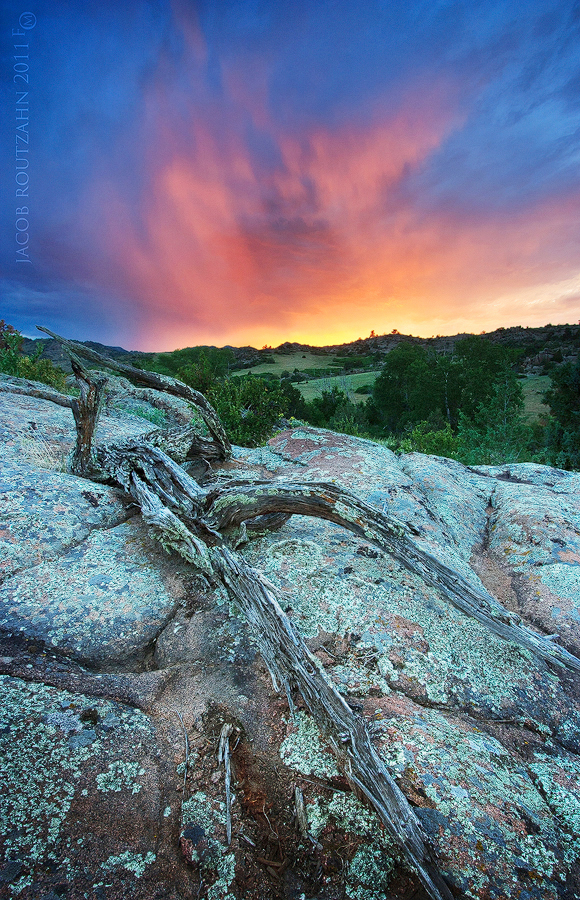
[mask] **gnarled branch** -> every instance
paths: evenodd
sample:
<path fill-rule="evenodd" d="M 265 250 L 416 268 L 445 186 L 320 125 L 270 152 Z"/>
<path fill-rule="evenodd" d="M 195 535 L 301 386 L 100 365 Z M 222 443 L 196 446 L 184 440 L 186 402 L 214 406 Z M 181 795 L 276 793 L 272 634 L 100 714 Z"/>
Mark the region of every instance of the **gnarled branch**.
<path fill-rule="evenodd" d="M 56 390 L 37 382 L 10 376 L 3 376 L 0 382 L 0 392 L 17 394 L 32 397 L 49 401 L 66 408 L 72 409 L 73 402 L 73 398 L 63 394 Z"/>
<path fill-rule="evenodd" d="M 458 609 L 481 622 L 502 638 L 513 641 L 543 659 L 580 672 L 580 660 L 548 637 L 534 632 L 523 624 L 521 617 L 507 610 L 486 591 L 473 585 L 461 574 L 437 559 L 413 540 L 406 525 L 376 509 L 367 503 L 334 484 L 253 482 L 232 484 L 210 493 L 206 501 L 205 519 L 211 526 L 219 530 L 237 525 L 261 515 L 296 514 L 318 517 L 334 522 L 378 547 L 385 550 L 409 570 L 440 591 Z"/>
<path fill-rule="evenodd" d="M 49 335 L 58 341 L 67 351 L 112 370 L 122 373 L 133 384 L 147 387 L 179 397 L 193 404 L 200 414 L 215 442 L 220 458 L 225 460 L 231 456 L 231 445 L 219 417 L 204 395 L 176 379 L 123 364 L 79 343 L 64 338 L 44 327 L 37 326 L 38 330 Z"/>

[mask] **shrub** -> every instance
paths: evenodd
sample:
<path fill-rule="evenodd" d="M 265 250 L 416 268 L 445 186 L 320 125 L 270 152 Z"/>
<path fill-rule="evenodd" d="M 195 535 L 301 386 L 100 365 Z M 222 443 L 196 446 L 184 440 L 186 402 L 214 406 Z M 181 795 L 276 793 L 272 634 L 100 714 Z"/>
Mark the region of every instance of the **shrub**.
<path fill-rule="evenodd" d="M 47 384 L 59 391 L 65 391 L 66 387 L 65 380 L 65 373 L 53 364 L 51 360 L 39 358 L 42 351 L 41 344 L 33 357 L 24 356 L 19 352 L 23 339 L 21 334 L 11 326 L 0 320 L 0 372 L 15 377 L 19 377 Z"/>
<path fill-rule="evenodd" d="M 208 398 L 215 408 L 224 426 L 229 439 L 234 443 L 244 446 L 255 446 L 265 443 L 271 435 L 274 426 L 287 411 L 289 403 L 280 388 L 273 388 L 260 378 L 253 376 L 226 379 L 214 385 L 208 393 Z"/>
<path fill-rule="evenodd" d="M 416 452 L 450 458 L 455 458 L 457 451 L 457 440 L 447 422 L 443 428 L 437 428 L 427 421 L 422 421 L 411 429 L 402 439 L 392 435 L 386 439 L 386 445 L 395 452 L 400 453 Z"/>

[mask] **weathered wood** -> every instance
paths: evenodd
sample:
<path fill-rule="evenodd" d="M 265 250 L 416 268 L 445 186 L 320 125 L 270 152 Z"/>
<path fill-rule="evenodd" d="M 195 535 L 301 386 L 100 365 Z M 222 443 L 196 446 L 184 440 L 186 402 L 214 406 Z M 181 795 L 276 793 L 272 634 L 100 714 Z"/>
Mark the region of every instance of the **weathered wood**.
<path fill-rule="evenodd" d="M 231 445 L 219 417 L 204 395 L 176 379 L 160 374 L 139 369 L 119 362 L 79 343 L 67 339 L 41 326 L 37 326 L 38 330 L 49 335 L 59 342 L 67 351 L 112 370 L 122 373 L 133 384 L 147 387 L 179 397 L 193 404 L 199 412 L 211 435 L 218 449 L 218 458 L 227 460 L 231 455 Z"/>
<path fill-rule="evenodd" d="M 208 494 L 204 519 L 216 530 L 233 527 L 262 515 L 297 514 L 323 518 L 341 526 L 387 552 L 409 570 L 440 591 L 455 607 L 484 624 L 494 633 L 523 647 L 542 659 L 580 672 L 580 660 L 553 640 L 526 627 L 519 616 L 507 610 L 484 589 L 471 584 L 461 573 L 446 565 L 416 543 L 406 525 L 378 510 L 334 484 L 312 483 L 277 483 L 261 482 L 231 484 Z"/>
<path fill-rule="evenodd" d="M 375 810 L 389 833 L 418 875 L 433 900 L 452 900 L 452 894 L 440 875 L 418 819 L 403 794 L 390 776 L 372 744 L 364 721 L 356 716 L 326 675 L 320 662 L 313 656 L 279 604 L 274 587 L 256 570 L 250 567 L 224 544 L 207 547 L 194 535 L 176 515 L 165 507 L 158 494 L 133 472 L 131 493 L 139 502 L 146 521 L 158 529 L 164 545 L 175 549 L 185 558 L 222 583 L 230 596 L 244 612 L 262 656 L 276 683 L 299 691 L 307 708 L 328 737 L 347 778 L 358 793 L 364 795 Z M 158 490 L 163 496 L 165 487 Z"/>
<path fill-rule="evenodd" d="M 93 441 L 101 410 L 104 397 L 104 389 L 108 379 L 104 376 L 97 374 L 89 375 L 75 356 L 71 353 L 71 360 L 73 368 L 80 390 L 80 397 L 73 399 L 71 407 L 75 421 L 77 437 L 70 464 L 71 472 L 78 476 L 102 481 L 102 473 L 97 463 Z"/>
<path fill-rule="evenodd" d="M 11 393 L 33 397 L 49 401 L 66 408 L 72 409 L 73 402 L 73 398 L 39 383 L 25 379 L 13 377 L 3 377 L 0 383 L 0 392 Z"/>
<path fill-rule="evenodd" d="M 326 675 L 320 662 L 313 656 L 279 604 L 275 589 L 262 575 L 225 547 L 214 547 L 209 551 L 215 570 L 231 597 L 242 609 L 251 625 L 262 656 L 281 684 L 287 684 L 298 689 L 308 710 L 329 739 L 346 777 L 359 794 L 363 794 L 377 813 L 388 832 L 417 873 L 431 897 L 451 900 L 452 894 L 440 875 L 418 819 L 403 794 L 387 771 L 371 742 L 364 720 L 356 716 Z"/>

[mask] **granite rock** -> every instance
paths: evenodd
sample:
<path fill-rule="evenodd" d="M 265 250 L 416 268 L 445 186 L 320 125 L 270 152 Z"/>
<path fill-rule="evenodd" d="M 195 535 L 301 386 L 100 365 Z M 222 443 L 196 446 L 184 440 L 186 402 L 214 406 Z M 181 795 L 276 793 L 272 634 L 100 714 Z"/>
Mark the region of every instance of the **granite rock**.
<path fill-rule="evenodd" d="M 223 593 L 158 546 L 120 492 L 66 475 L 53 460 L 66 457 L 74 438 L 70 412 L 38 399 L 0 394 L 1 492 L 0 671 L 4 671 L 0 734 L 7 772 L 0 866 L 0 896 L 29 900 L 54 895 L 76 898 L 206 897 L 213 900 L 288 900 L 292 897 L 409 900 L 426 896 L 372 813 L 349 789 L 316 723 L 275 691 L 253 643 L 252 630 Z M 276 532 L 255 536 L 240 552 L 279 589 L 282 605 L 348 703 L 364 718 L 385 764 L 414 808 L 456 897 L 474 900 L 572 900 L 580 894 L 580 683 L 578 677 L 546 665 L 452 607 L 445 597 L 384 552 L 327 522 L 295 516 Z M 531 465 L 468 468 L 451 460 L 414 454 L 400 457 L 369 441 L 302 426 L 281 432 L 262 449 L 235 448 L 234 459 L 214 474 L 220 479 L 271 478 L 280 481 L 332 481 L 408 524 L 416 542 L 519 613 L 530 627 L 553 633 L 576 654 L 580 645 L 578 611 L 580 508 L 579 475 Z M 231 757 L 234 785 L 231 845 L 226 836 L 224 769 L 214 755 L 223 723 L 232 725 Z M 114 400 L 99 439 L 143 433 L 153 425 Z M 292 805 L 296 786 L 303 793 L 309 833 L 296 832 Z"/>

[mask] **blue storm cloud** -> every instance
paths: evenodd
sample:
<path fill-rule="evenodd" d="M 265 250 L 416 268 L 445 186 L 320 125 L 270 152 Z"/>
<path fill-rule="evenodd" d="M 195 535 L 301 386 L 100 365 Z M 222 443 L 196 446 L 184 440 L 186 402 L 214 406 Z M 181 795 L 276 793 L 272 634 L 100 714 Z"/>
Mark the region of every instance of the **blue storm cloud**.
<path fill-rule="evenodd" d="M 2 316 L 30 331 L 31 310 L 65 330 L 85 324 L 96 338 L 112 340 L 129 314 L 139 322 L 139 301 L 120 284 L 103 236 L 106 225 L 90 192 L 91 185 L 107 185 L 122 203 L 134 231 L 144 236 L 144 200 L 150 188 L 151 153 L 158 159 L 186 150 L 195 139 L 195 121 L 210 122 L 217 139 L 229 143 L 228 123 L 245 149 L 257 179 L 282 169 L 281 138 L 307 139 L 314 129 L 338 130 L 350 124 L 360 127 L 393 115 L 409 101 L 410 92 L 438 83 L 458 122 L 419 167 L 406 171 L 384 202 L 385 215 L 399 203 L 411 204 L 420 216 L 434 212 L 472 221 L 510 215 L 580 193 L 580 7 L 571 0 L 530 0 L 525 5 L 496 0 L 365 0 L 296 0 L 285 5 L 274 0 L 162 0 L 156 3 L 70 0 L 34 2 L 37 25 L 25 34 L 30 47 L 29 92 L 30 264 L 15 261 L 15 217 L 19 202 L 15 195 L 15 95 L 13 26 L 17 31 L 21 5 L 3 0 L 1 45 L 3 129 L 0 144 L 3 178 L 1 213 Z M 274 195 L 264 198 L 264 217 L 274 246 L 290 231 L 303 247 L 317 230 L 284 217 L 284 204 Z M 160 115 L 172 124 L 171 133 L 159 133 Z M 253 105 L 260 107 L 270 127 L 260 122 Z"/>

